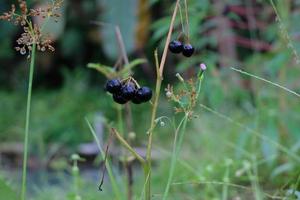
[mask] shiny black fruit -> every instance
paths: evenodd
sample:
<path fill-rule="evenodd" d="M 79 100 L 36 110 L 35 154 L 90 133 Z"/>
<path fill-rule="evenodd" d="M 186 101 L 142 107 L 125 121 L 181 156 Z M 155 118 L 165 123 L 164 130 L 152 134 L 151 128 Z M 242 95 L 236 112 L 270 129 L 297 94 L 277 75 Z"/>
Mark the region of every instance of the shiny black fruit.
<path fill-rule="evenodd" d="M 183 45 L 183 47 L 182 54 L 187 57 L 193 56 L 192 55 L 194 52 L 194 47 L 190 44 L 187 44 Z"/>
<path fill-rule="evenodd" d="M 124 99 L 129 100 L 133 99 L 134 95 L 135 97 L 136 90 L 134 85 L 130 83 L 123 85 L 120 92 L 121 95 Z"/>
<path fill-rule="evenodd" d="M 137 99 L 141 101 L 141 102 L 145 102 L 149 101 L 152 97 L 152 90 L 148 87 L 142 87 L 138 89 L 135 95 Z"/>
<path fill-rule="evenodd" d="M 105 86 L 105 90 L 113 94 L 119 92 L 121 88 L 122 84 L 121 84 L 120 80 L 116 79 L 111 79 L 113 80 L 109 80 L 107 81 Z"/>
<path fill-rule="evenodd" d="M 136 94 L 131 100 L 132 103 L 137 104 L 141 104 L 142 102 L 142 101 Z"/>
<path fill-rule="evenodd" d="M 170 42 L 169 45 L 169 50 L 173 53 L 177 53 L 175 54 L 181 53 L 183 49 L 183 45 L 180 41 L 176 40 L 174 40 Z"/>
<path fill-rule="evenodd" d="M 124 104 L 128 101 L 120 94 L 117 93 L 113 94 L 113 99 L 116 103 L 123 104 Z"/>

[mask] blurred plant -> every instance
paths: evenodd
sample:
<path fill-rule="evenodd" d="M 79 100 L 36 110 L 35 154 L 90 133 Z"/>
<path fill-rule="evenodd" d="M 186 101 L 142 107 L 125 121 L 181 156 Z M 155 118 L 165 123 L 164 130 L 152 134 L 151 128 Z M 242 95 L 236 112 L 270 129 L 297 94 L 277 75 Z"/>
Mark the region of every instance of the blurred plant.
<path fill-rule="evenodd" d="M 26 174 L 28 151 L 28 143 L 29 131 L 30 113 L 31 101 L 32 85 L 35 61 L 36 50 L 42 51 L 49 50 L 54 51 L 54 49 L 49 38 L 42 35 L 43 26 L 39 27 L 38 25 L 33 23 L 32 18 L 36 16 L 41 16 L 45 19 L 44 24 L 48 21 L 49 18 L 54 18 L 55 22 L 60 15 L 56 11 L 61 7 L 62 1 L 60 0 L 54 1 L 45 9 L 28 9 L 26 1 L 18 0 L 19 10 L 20 14 L 16 12 L 16 7 L 13 3 L 11 6 L 11 10 L 7 12 L 0 16 L 0 19 L 6 21 L 11 22 L 16 25 L 20 25 L 24 31 L 21 35 L 17 40 L 17 44 L 20 46 L 15 47 L 16 51 L 19 51 L 22 56 L 28 54 L 28 58 L 30 58 L 29 81 L 28 85 L 27 100 L 26 114 L 25 131 L 24 148 L 23 167 L 22 184 L 21 199 L 25 200 L 26 192 Z"/>
<path fill-rule="evenodd" d="M 61 6 L 63 0 L 52 1 L 52 4 L 49 4 L 46 9 L 39 8 L 35 9 L 28 9 L 26 1 L 18 0 L 20 11 L 20 15 L 16 11 L 16 7 L 13 3 L 11 6 L 11 10 L 7 12 L 0 16 L 0 20 L 5 20 L 11 22 L 15 25 L 22 27 L 24 32 L 21 35 L 16 41 L 19 46 L 15 47 L 16 51 L 19 51 L 21 55 L 29 54 L 27 55 L 30 56 L 31 52 L 36 45 L 38 51 L 43 51 L 47 50 L 53 51 L 56 49 L 51 45 L 52 41 L 47 35 L 42 35 L 42 30 L 44 26 L 40 27 L 36 24 L 34 24 L 31 18 L 39 16 L 44 19 L 53 18 L 57 22 L 60 15 L 57 11 Z"/>
<path fill-rule="evenodd" d="M 73 164 L 72 167 L 73 184 L 74 196 L 73 200 L 80 200 L 82 199 L 79 193 L 80 183 L 80 172 L 78 166 L 78 162 L 81 161 L 86 161 L 77 154 L 73 154 L 72 156 L 71 154 L 71 160 Z"/>
<path fill-rule="evenodd" d="M 174 173 L 177 160 L 182 146 L 183 140 L 186 130 L 187 123 L 192 117 L 196 117 L 193 114 L 201 89 L 201 84 L 204 77 L 204 72 L 206 69 L 206 64 L 200 64 L 200 68 L 198 76 L 196 81 L 192 79 L 190 79 L 186 82 L 177 72 L 176 76 L 183 85 L 183 89 L 182 89 L 176 94 L 173 89 L 173 87 L 169 85 L 166 89 L 166 95 L 169 100 L 174 102 L 180 107 L 175 107 L 175 113 L 184 113 L 184 115 L 177 127 L 176 126 L 175 132 L 171 162 L 169 173 L 168 180 L 163 197 L 164 200 L 168 198 L 169 189 L 171 185 Z M 159 120 L 159 118 L 155 120 Z"/>

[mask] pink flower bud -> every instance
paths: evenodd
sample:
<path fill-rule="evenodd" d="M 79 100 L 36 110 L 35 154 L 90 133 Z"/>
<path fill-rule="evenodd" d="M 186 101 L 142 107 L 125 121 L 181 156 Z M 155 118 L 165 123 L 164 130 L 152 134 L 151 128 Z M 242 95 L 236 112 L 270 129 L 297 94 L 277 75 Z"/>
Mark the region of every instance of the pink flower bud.
<path fill-rule="evenodd" d="M 200 69 L 203 71 L 205 71 L 207 67 L 205 67 L 207 66 L 203 63 L 200 64 Z"/>

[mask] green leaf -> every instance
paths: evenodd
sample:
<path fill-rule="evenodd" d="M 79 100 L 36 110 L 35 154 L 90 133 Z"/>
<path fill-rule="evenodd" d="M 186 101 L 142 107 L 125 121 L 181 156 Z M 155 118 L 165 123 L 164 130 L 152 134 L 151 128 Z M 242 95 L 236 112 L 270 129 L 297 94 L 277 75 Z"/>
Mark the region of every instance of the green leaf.
<path fill-rule="evenodd" d="M 118 76 L 123 77 L 127 76 L 130 71 L 130 70 L 139 65 L 147 62 L 147 60 L 145 59 L 136 59 L 132 61 L 126 65 L 118 72 L 117 73 Z"/>
<path fill-rule="evenodd" d="M 90 63 L 86 66 L 89 68 L 95 69 L 101 73 L 105 76 L 110 79 L 116 76 L 116 74 L 114 68 L 112 68 L 112 67 L 100 64 L 92 63 Z"/>

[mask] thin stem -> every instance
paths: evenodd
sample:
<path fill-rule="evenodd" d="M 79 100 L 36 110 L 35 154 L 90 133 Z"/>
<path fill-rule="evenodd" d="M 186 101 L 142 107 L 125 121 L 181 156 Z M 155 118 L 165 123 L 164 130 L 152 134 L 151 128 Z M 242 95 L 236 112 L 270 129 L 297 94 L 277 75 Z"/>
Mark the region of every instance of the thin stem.
<path fill-rule="evenodd" d="M 157 73 L 156 84 L 155 97 L 153 105 L 150 128 L 148 132 L 149 136 L 148 137 L 148 141 L 146 157 L 147 166 L 145 170 L 145 176 L 148 176 L 149 173 L 149 177 L 150 178 L 146 179 L 146 183 L 145 198 L 146 200 L 150 200 L 151 196 L 150 198 L 151 184 L 150 185 L 151 180 L 151 152 L 152 146 L 153 130 L 155 127 L 155 122 L 158 104 L 160 92 L 161 88 L 162 78 L 160 75 L 160 73 L 158 63 L 158 55 L 156 50 L 155 53 L 155 60 Z"/>
<path fill-rule="evenodd" d="M 168 50 L 168 45 L 170 42 L 173 29 L 174 25 L 177 12 L 178 11 L 179 3 L 180 0 L 177 0 L 176 3 L 173 14 L 170 25 L 166 41 L 164 48 L 163 54 L 161 60 L 160 65 L 159 69 L 160 67 L 160 74 L 161 78 L 163 76 L 163 72 L 166 59 Z"/>
<path fill-rule="evenodd" d="M 201 107 L 219 117 L 239 127 L 244 129 L 249 132 L 252 133 L 261 139 L 270 143 L 271 144 L 272 144 L 281 151 L 285 153 L 299 163 L 300 163 L 300 158 L 298 155 L 291 151 L 289 149 L 266 136 L 255 130 L 250 128 L 239 122 L 225 115 L 214 110 L 213 109 L 202 104 L 200 104 Z"/>
<path fill-rule="evenodd" d="M 130 146 L 124 138 L 120 135 L 116 129 L 112 128 L 111 130 L 112 132 L 123 146 L 130 152 L 131 152 L 134 157 L 143 165 L 144 165 L 145 161 L 134 149 Z"/>
<path fill-rule="evenodd" d="M 170 42 L 173 29 L 175 20 L 179 5 L 180 0 L 177 0 L 176 3 L 173 13 L 168 33 L 163 53 L 159 67 L 158 65 L 158 56 L 156 51 L 155 55 L 155 59 L 157 75 L 156 84 L 155 95 L 155 99 L 153 104 L 151 120 L 150 128 L 148 132 L 148 140 L 146 158 L 146 164 L 144 168 L 144 173 L 146 181 L 145 186 L 145 200 L 150 200 L 151 198 L 151 152 L 152 148 L 153 130 L 155 126 L 155 122 L 158 104 L 161 87 L 161 85 L 163 77 L 163 72 L 166 60 L 168 49 L 168 45 Z M 149 178 L 146 177 L 149 176 Z"/>
<path fill-rule="evenodd" d="M 124 132 L 124 128 L 122 114 L 122 106 L 118 104 L 117 107 L 117 114 L 118 124 L 118 128 L 122 134 Z"/>
<path fill-rule="evenodd" d="M 240 69 L 239 69 L 232 67 L 231 68 L 231 69 L 242 74 L 247 75 L 249 76 L 265 82 L 277 87 L 286 91 L 298 97 L 300 97 L 300 94 L 288 88 L 273 82 L 266 79 L 260 77 L 253 74 L 251 74 L 247 72 Z"/>
<path fill-rule="evenodd" d="M 253 189 L 245 186 L 232 183 L 228 182 L 216 181 L 203 181 L 199 182 L 195 181 L 187 181 L 185 182 L 178 182 L 172 183 L 172 186 L 189 185 L 224 185 L 226 184 L 227 186 L 235 188 L 244 190 L 253 191 Z M 265 194 L 263 195 L 272 199 L 279 199 L 281 200 L 285 198 L 280 196 L 276 196 L 266 193 L 262 193 Z"/>
<path fill-rule="evenodd" d="M 179 8 L 180 18 L 182 31 L 185 35 L 184 22 L 183 24 L 182 10 L 181 6 L 179 3 Z"/>
<path fill-rule="evenodd" d="M 21 196 L 21 200 L 25 200 L 26 192 L 26 180 L 28 152 L 28 146 L 29 128 L 30 118 L 31 102 L 32 86 L 34 70 L 34 66 L 36 49 L 36 45 L 34 42 L 32 46 L 30 66 L 29 73 L 29 79 L 27 97 L 26 116 L 25 128 L 24 147 L 23 161 L 22 180 L 22 185 Z"/>
<path fill-rule="evenodd" d="M 188 114 L 185 114 L 178 126 L 175 132 L 175 134 L 173 146 L 173 150 L 172 155 L 170 169 L 167 184 L 163 197 L 163 200 L 167 199 L 167 198 L 173 177 L 178 157 L 182 144 L 186 127 L 188 119 Z M 179 136 L 179 141 L 177 141 L 178 139 Z"/>
<path fill-rule="evenodd" d="M 188 11 L 188 9 L 187 0 L 184 0 L 185 8 L 185 12 L 186 22 L 187 36 L 187 40 L 189 44 L 189 37 L 190 39 L 189 34 L 190 36 L 189 26 Z"/>
<path fill-rule="evenodd" d="M 122 199 L 122 195 L 118 186 L 111 167 L 110 164 L 110 162 L 106 161 L 108 162 L 103 163 L 107 166 L 106 167 L 109 177 L 112 187 L 113 190 L 117 200 L 121 200 Z M 96 133 L 95 132 L 91 124 L 86 117 L 85 120 L 94 138 L 98 148 L 101 154 L 103 161 L 105 157 L 105 153 L 102 148 L 99 140 Z"/>
<path fill-rule="evenodd" d="M 121 54 L 126 65 L 127 64 L 129 63 L 129 62 L 126 51 L 125 46 L 123 42 L 123 40 L 121 32 L 119 26 L 115 26 L 115 32 L 118 42 L 120 48 Z"/>
<path fill-rule="evenodd" d="M 228 198 L 228 184 L 224 184 L 222 190 L 222 200 L 227 200 Z M 230 166 L 228 165 L 227 164 L 226 169 L 223 179 L 224 183 L 228 183 L 229 182 L 229 178 Z"/>

